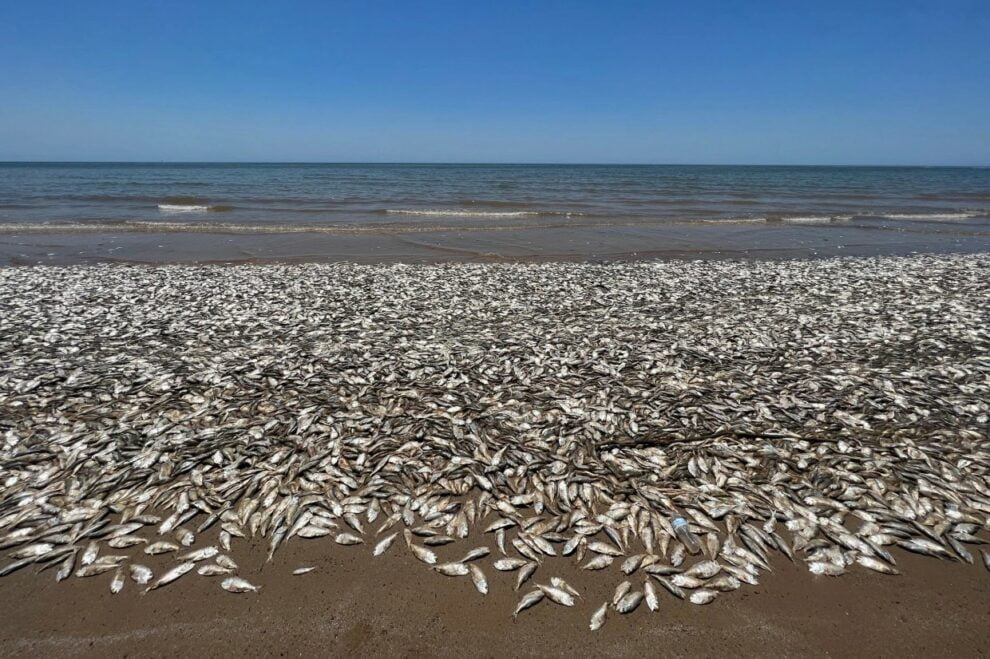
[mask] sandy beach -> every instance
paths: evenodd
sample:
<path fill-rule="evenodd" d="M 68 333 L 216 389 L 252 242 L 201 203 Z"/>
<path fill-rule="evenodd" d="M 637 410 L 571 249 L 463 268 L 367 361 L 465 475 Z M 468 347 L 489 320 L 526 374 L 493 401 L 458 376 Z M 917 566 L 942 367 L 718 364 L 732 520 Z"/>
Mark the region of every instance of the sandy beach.
<path fill-rule="evenodd" d="M 58 1 L 6 5 L 0 15 L 0 566 L 0 657 L 990 657 L 990 112 L 990 2 L 886 3 L 466 2 L 291 2 L 83 3 Z"/>
<path fill-rule="evenodd" d="M 432 574 L 408 554 L 371 558 L 368 553 L 311 541 L 309 545 L 294 544 L 263 566 L 264 546 L 244 547 L 233 555 L 264 588 L 251 597 L 223 592 L 215 582 L 200 577 L 142 596 L 136 587 L 111 595 L 105 584 L 79 579 L 56 584 L 45 574 L 18 573 L 2 580 L 0 652 L 7 656 L 232 656 L 310 656 L 314 654 L 351 653 L 362 656 L 563 656 L 592 653 L 604 656 L 717 656 L 726 654 L 793 656 L 928 656 L 939 652 L 961 657 L 983 656 L 987 653 L 986 622 L 990 615 L 990 577 L 982 567 L 944 563 L 898 551 L 896 557 L 906 576 L 890 577 L 861 570 L 839 578 L 811 576 L 802 565 L 779 560 L 757 587 L 702 608 L 668 598 L 657 613 L 613 617 L 598 633 L 588 631 L 589 603 L 574 608 L 540 605 L 515 620 L 509 615 L 518 598 L 511 576 L 493 573 L 491 594 L 482 598 L 469 583 Z M 589 602 L 610 598 L 616 576 L 577 570 L 561 561 L 560 575 L 581 584 Z M 318 566 L 309 576 L 291 576 L 291 570 L 302 564 Z"/>
<path fill-rule="evenodd" d="M 0 474 L 0 571 L 0 652 L 8 656 L 207 656 L 336 653 L 401 656 L 628 654 L 984 655 L 990 607 L 990 574 L 984 566 L 990 504 L 988 411 L 990 260 L 985 254 L 907 257 L 526 264 L 148 266 L 144 265 L 0 268 Z M 682 515 L 703 550 L 692 556 L 669 524 Z M 603 627 L 592 632 L 588 621 L 604 602 L 636 601 L 627 615 L 608 605 Z M 188 573 L 149 592 L 163 574 L 183 564 Z M 261 590 L 236 594 L 220 587 L 229 579 Z M 520 599 L 535 592 L 539 602 L 513 616 Z"/>

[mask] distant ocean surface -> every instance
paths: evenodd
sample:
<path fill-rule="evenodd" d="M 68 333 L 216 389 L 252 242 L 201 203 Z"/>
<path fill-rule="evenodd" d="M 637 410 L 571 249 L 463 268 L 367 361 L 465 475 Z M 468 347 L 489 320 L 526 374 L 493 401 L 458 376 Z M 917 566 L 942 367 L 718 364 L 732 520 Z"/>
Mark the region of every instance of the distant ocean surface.
<path fill-rule="evenodd" d="M 228 232 L 289 229 L 304 230 L 339 227 L 464 227 L 579 226 L 693 223 L 837 223 L 873 218 L 889 223 L 933 222 L 986 225 L 990 220 L 990 168 L 719 166 L 280 164 L 0 163 L 0 227 L 51 225 L 53 229 L 117 226 L 123 230 L 185 231 L 219 225 Z"/>

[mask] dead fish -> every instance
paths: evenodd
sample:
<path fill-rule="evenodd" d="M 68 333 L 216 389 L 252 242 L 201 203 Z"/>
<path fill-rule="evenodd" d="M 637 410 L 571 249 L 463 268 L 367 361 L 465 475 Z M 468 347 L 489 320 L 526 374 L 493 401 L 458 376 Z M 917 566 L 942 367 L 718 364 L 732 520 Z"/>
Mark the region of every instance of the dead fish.
<path fill-rule="evenodd" d="M 891 566 L 870 556 L 861 555 L 856 558 L 856 562 L 861 565 L 877 572 L 890 575 L 900 575 L 899 571 Z"/>
<path fill-rule="evenodd" d="M 347 532 L 344 532 L 337 535 L 334 539 L 337 544 L 346 545 L 352 545 L 364 543 L 363 539 Z"/>
<path fill-rule="evenodd" d="M 292 571 L 292 574 L 297 576 L 306 574 L 315 570 L 316 568 L 314 565 L 309 567 L 303 567 L 297 568 Z"/>
<path fill-rule="evenodd" d="M 215 546 L 210 546 L 204 548 L 192 551 L 178 557 L 177 560 L 182 561 L 187 561 L 196 562 L 214 557 L 219 554 L 219 549 Z"/>
<path fill-rule="evenodd" d="M 515 590 L 517 590 L 534 574 L 537 569 L 539 564 L 535 562 L 527 562 L 520 570 L 517 576 Z"/>
<path fill-rule="evenodd" d="M 256 592 L 260 591 L 260 587 L 254 585 L 239 577 L 228 577 L 221 582 L 221 588 L 229 592 L 235 593 Z"/>
<path fill-rule="evenodd" d="M 423 544 L 429 546 L 443 546 L 451 543 L 456 542 L 456 538 L 445 535 L 437 535 L 424 538 Z"/>
<path fill-rule="evenodd" d="M 493 564 L 493 566 L 496 570 L 503 571 L 514 571 L 522 567 L 528 563 L 526 560 L 517 558 L 511 558 L 507 557 L 496 560 Z"/>
<path fill-rule="evenodd" d="M 472 581 L 479 593 L 485 596 L 488 592 L 488 582 L 482 570 L 474 563 L 470 563 L 468 566 L 472 580 Z"/>
<path fill-rule="evenodd" d="M 646 579 L 644 583 L 644 598 L 649 609 L 654 612 L 658 610 L 660 604 L 658 594 L 653 583 L 650 579 Z"/>
<path fill-rule="evenodd" d="M 448 576 L 465 576 L 469 574 L 469 570 L 466 564 L 462 563 L 446 563 L 437 565 L 432 568 L 441 574 Z"/>
<path fill-rule="evenodd" d="M 591 631 L 596 631 L 602 627 L 606 620 L 608 606 L 609 602 L 604 602 L 593 614 L 591 618 L 589 627 Z"/>
<path fill-rule="evenodd" d="M 845 568 L 830 562 L 818 561 L 813 561 L 808 564 L 810 572 L 817 575 L 838 576 L 845 573 Z"/>
<path fill-rule="evenodd" d="M 629 592 L 621 598 L 615 605 L 616 610 L 621 614 L 625 614 L 630 613 L 635 610 L 644 599 L 644 593 L 641 591 Z"/>
<path fill-rule="evenodd" d="M 581 597 L 578 591 L 569 584 L 563 579 L 554 575 L 550 580 L 552 586 L 563 590 L 569 593 L 575 598 L 579 598 Z"/>
<path fill-rule="evenodd" d="M 721 571 L 721 567 L 716 561 L 708 560 L 696 564 L 687 569 L 684 573 L 686 575 L 703 579 L 707 579 L 716 575 Z"/>
<path fill-rule="evenodd" d="M 627 581 L 622 581 L 616 588 L 613 594 L 612 601 L 613 606 L 617 606 L 619 601 L 631 590 L 632 586 L 631 582 Z"/>
<path fill-rule="evenodd" d="M 487 556 L 490 552 L 490 549 L 487 547 L 479 547 L 469 551 L 461 560 L 460 562 L 465 563 Z"/>
<path fill-rule="evenodd" d="M 588 549 L 598 554 L 609 556 L 614 558 L 623 556 L 623 552 L 609 544 L 599 541 L 598 541 L 588 543 Z"/>
<path fill-rule="evenodd" d="M 697 605 L 704 605 L 714 601 L 718 594 L 717 591 L 709 589 L 699 589 L 692 593 L 689 598 L 690 602 Z"/>
<path fill-rule="evenodd" d="M 670 577 L 670 582 L 681 588 L 692 589 L 698 588 L 705 584 L 704 580 L 685 574 L 677 574 Z"/>
<path fill-rule="evenodd" d="M 598 570 L 606 568 L 612 564 L 614 560 L 614 557 L 605 554 L 601 554 L 590 560 L 582 566 L 583 569 L 590 570 Z"/>
<path fill-rule="evenodd" d="M 31 558 L 35 558 L 51 552 L 55 546 L 49 543 L 36 543 L 31 545 L 26 546 L 19 550 L 10 554 L 11 557 L 16 559 Z"/>
<path fill-rule="evenodd" d="M 110 585 L 110 591 L 114 594 L 121 592 L 125 583 L 125 577 L 123 568 L 118 567 L 113 576 Z"/>
<path fill-rule="evenodd" d="M 734 576 L 727 574 L 706 581 L 705 586 L 708 588 L 722 592 L 728 592 L 733 591 L 741 587 L 741 581 Z"/>
<path fill-rule="evenodd" d="M 9 564 L 0 569 L 0 577 L 8 575 L 34 562 L 34 558 L 25 558 Z"/>
<path fill-rule="evenodd" d="M 216 556 L 214 560 L 216 564 L 221 565 L 219 566 L 233 570 L 239 569 L 235 561 L 226 555 L 221 554 Z"/>
<path fill-rule="evenodd" d="M 132 580 L 138 584 L 143 585 L 149 583 L 153 575 L 153 573 L 151 569 L 143 565 L 133 563 L 129 565 L 129 573 Z"/>
<path fill-rule="evenodd" d="M 653 574 L 650 576 L 663 586 L 671 594 L 680 599 L 686 599 L 686 594 L 684 590 L 671 582 L 668 578 Z"/>
<path fill-rule="evenodd" d="M 119 564 L 113 563 L 95 563 L 81 567 L 75 572 L 76 577 L 82 578 L 94 576 L 106 573 L 117 568 Z"/>
<path fill-rule="evenodd" d="M 332 533 L 332 529 L 311 525 L 307 525 L 297 530 L 295 536 L 306 539 L 314 539 L 328 536 Z"/>
<path fill-rule="evenodd" d="M 575 605 L 574 597 L 568 592 L 562 589 L 549 585 L 538 585 L 537 587 L 544 592 L 548 599 L 563 606 L 571 607 Z"/>
<path fill-rule="evenodd" d="M 938 558 L 953 558 L 953 556 L 942 546 L 925 538 L 909 538 L 911 539 L 898 541 L 897 545 L 909 551 Z"/>
<path fill-rule="evenodd" d="M 391 546 L 398 535 L 398 533 L 392 533 L 381 540 L 376 544 L 373 550 L 373 556 L 380 556 L 386 552 Z"/>
<path fill-rule="evenodd" d="M 124 536 L 116 537 L 108 540 L 107 544 L 112 548 L 125 548 L 140 544 L 147 544 L 147 539 L 141 537 L 130 535 L 126 535 Z"/>
<path fill-rule="evenodd" d="M 213 576 L 219 576 L 232 574 L 234 570 L 215 564 L 206 563 L 197 568 L 197 574 L 208 577 Z"/>
<path fill-rule="evenodd" d="M 195 541 L 195 535 L 191 530 L 183 528 L 176 529 L 174 536 L 181 546 L 191 546 Z"/>
<path fill-rule="evenodd" d="M 415 544 L 410 544 L 409 548 L 413 554 L 418 560 L 431 565 L 436 564 L 437 560 L 436 554 L 430 550 Z"/>
<path fill-rule="evenodd" d="M 621 565 L 621 569 L 625 574 L 630 575 L 638 569 L 643 561 L 644 555 L 641 554 L 628 557 Z"/>
<path fill-rule="evenodd" d="M 988 571 L 990 571 L 990 552 L 984 550 L 980 550 L 981 555 L 985 566 Z"/>
<path fill-rule="evenodd" d="M 83 566 L 88 566 L 95 562 L 99 552 L 99 544 L 95 541 L 91 541 L 84 550 L 79 563 Z"/>
<path fill-rule="evenodd" d="M 158 541 L 145 547 L 144 552 L 150 555 L 156 555 L 179 550 L 181 548 L 178 544 L 168 541 Z"/>
<path fill-rule="evenodd" d="M 682 569 L 677 567 L 655 564 L 643 568 L 644 571 L 652 575 L 667 576 L 683 573 Z"/>
<path fill-rule="evenodd" d="M 178 565 L 164 574 L 150 586 L 146 589 L 145 593 L 172 583 L 196 567 L 194 562 L 187 562 Z"/>
<path fill-rule="evenodd" d="M 76 553 L 74 552 L 63 560 L 58 569 L 55 578 L 56 582 L 62 581 L 70 576 L 74 567 Z"/>
<path fill-rule="evenodd" d="M 533 606 L 540 602 L 545 597 L 543 590 L 538 588 L 524 595 L 519 602 L 514 612 L 513 617 L 517 616 L 520 612 Z"/>

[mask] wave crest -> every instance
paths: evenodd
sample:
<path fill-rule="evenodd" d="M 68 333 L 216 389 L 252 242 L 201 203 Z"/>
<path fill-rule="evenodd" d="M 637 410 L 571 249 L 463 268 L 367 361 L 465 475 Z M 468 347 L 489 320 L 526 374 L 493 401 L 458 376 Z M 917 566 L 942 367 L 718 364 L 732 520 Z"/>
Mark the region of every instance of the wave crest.
<path fill-rule="evenodd" d="M 437 217 L 491 217 L 495 218 L 512 217 L 562 216 L 567 217 L 584 215 L 578 212 L 556 211 L 534 211 L 530 210 L 518 211 L 489 211 L 454 209 L 384 209 L 384 214 L 407 215 Z"/>
<path fill-rule="evenodd" d="M 164 213 L 188 213 L 211 212 L 224 212 L 232 210 L 232 206 L 214 205 L 190 204 L 157 204 L 158 210 Z"/>

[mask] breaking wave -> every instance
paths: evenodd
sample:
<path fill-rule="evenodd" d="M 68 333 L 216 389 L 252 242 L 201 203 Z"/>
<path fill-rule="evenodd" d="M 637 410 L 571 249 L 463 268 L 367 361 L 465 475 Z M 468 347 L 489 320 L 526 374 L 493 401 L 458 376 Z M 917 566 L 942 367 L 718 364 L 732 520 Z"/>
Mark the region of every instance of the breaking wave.
<path fill-rule="evenodd" d="M 896 220 L 933 221 L 955 221 L 975 218 L 990 215 L 989 211 L 965 211 L 967 212 L 933 213 L 889 213 L 880 215 L 880 217 Z"/>
<path fill-rule="evenodd" d="M 213 212 L 223 212 L 233 210 L 231 206 L 213 205 L 187 204 L 157 204 L 158 210 L 164 213 L 190 213 Z"/>
<path fill-rule="evenodd" d="M 384 214 L 442 217 L 491 217 L 495 218 L 532 216 L 537 217 L 560 216 L 567 217 L 584 215 L 579 212 L 555 211 L 487 211 L 452 209 L 384 209 Z"/>

